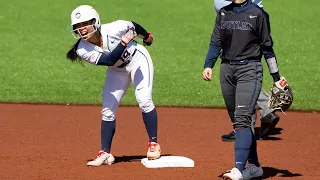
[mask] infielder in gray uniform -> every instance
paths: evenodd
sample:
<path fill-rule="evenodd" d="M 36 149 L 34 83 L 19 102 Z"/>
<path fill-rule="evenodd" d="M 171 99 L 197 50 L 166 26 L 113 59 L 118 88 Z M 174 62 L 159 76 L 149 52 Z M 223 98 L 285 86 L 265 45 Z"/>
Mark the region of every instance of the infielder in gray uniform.
<path fill-rule="evenodd" d="M 206 82 L 212 80 L 212 71 L 219 56 L 222 61 L 220 65 L 220 76 L 219 76 L 222 93 L 230 118 L 234 122 L 233 126 L 236 136 L 234 146 L 234 154 L 235 158 L 234 167 L 222 175 L 224 180 L 235 180 L 252 179 L 263 175 L 263 170 L 260 164 L 257 151 L 257 144 L 255 136 L 251 128 L 252 124 L 252 116 L 256 110 L 257 101 L 261 90 L 263 78 L 263 69 L 261 60 L 263 56 L 268 66 L 269 72 L 273 79 L 275 85 L 286 86 L 286 82 L 284 78 L 280 76 L 279 70 L 275 53 L 273 49 L 273 42 L 270 33 L 269 14 L 249 0 L 232 0 L 232 4 L 225 6 L 218 11 L 213 31 L 211 36 L 207 55 L 205 59 L 203 74 L 203 78 Z M 289 93 L 288 98 L 292 99 Z"/>
<path fill-rule="evenodd" d="M 276 115 L 274 111 L 268 107 L 268 103 L 269 97 L 267 93 L 262 89 L 259 95 L 258 100 L 256 104 L 259 109 L 260 113 L 261 125 L 259 136 L 260 138 L 267 137 L 272 130 L 273 130 L 280 119 L 278 115 Z M 232 0 L 214 0 L 214 6 L 217 12 L 223 7 L 227 6 L 227 5 L 231 4 Z M 222 140 L 225 141 L 233 141 L 235 138 L 235 132 L 233 131 L 228 134 L 222 135 Z M 256 122 L 257 116 L 256 111 L 252 116 L 252 125 L 251 127 L 254 133 L 254 127 Z M 263 7 L 262 0 L 251 0 L 252 2 L 256 4 L 260 7 L 262 8 Z"/>

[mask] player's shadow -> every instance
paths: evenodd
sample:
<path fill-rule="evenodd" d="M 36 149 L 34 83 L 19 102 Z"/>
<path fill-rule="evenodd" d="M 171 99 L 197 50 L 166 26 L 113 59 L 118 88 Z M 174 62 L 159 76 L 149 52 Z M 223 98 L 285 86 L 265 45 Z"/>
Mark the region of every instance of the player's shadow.
<path fill-rule="evenodd" d="M 302 176 L 302 174 L 298 173 L 293 173 L 288 170 L 281 169 L 277 169 L 272 167 L 263 167 L 264 174 L 263 175 L 261 178 L 262 179 L 266 179 L 268 178 L 277 176 L 282 177 L 293 177 Z"/>
<path fill-rule="evenodd" d="M 113 163 L 128 162 L 134 162 L 141 161 L 141 159 L 146 158 L 146 155 L 135 155 L 131 156 L 115 156 L 115 162 Z M 172 154 L 163 154 L 160 156 L 169 156 Z"/>
<path fill-rule="evenodd" d="M 293 177 L 302 176 L 302 174 L 298 173 L 293 173 L 287 170 L 272 168 L 274 167 L 263 167 L 263 170 L 264 172 L 263 176 L 257 178 L 251 179 L 254 180 L 259 180 L 266 179 L 277 176 L 278 177 Z M 218 177 L 222 178 L 222 177 L 224 173 L 223 173 L 218 176 Z"/>
<path fill-rule="evenodd" d="M 274 137 L 271 135 L 277 135 L 282 133 L 280 132 L 284 129 L 280 128 L 276 128 L 272 130 L 269 134 L 269 136 L 263 138 L 259 138 L 260 127 L 256 127 L 254 128 L 255 130 L 255 135 L 257 140 L 271 140 L 275 141 L 283 139 L 278 137 Z"/>

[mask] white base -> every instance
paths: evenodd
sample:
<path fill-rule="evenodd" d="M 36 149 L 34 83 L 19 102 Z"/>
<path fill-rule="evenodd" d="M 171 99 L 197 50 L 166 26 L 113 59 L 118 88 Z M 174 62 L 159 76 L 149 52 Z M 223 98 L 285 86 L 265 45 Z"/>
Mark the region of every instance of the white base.
<path fill-rule="evenodd" d="M 180 156 L 162 156 L 158 159 L 154 160 L 148 160 L 147 158 L 143 158 L 141 161 L 141 162 L 145 167 L 150 168 L 156 168 L 173 167 L 194 167 L 194 162 L 193 160 L 186 157 Z"/>

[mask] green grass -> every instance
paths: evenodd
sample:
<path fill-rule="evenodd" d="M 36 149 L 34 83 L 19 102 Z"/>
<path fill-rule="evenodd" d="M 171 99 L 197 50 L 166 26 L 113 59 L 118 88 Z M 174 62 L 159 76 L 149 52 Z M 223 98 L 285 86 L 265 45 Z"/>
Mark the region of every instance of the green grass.
<path fill-rule="evenodd" d="M 75 41 L 71 34 L 70 23 L 70 13 L 77 5 L 89 3 L 83 0 L 75 1 L 55 0 L 57 1 L 42 0 L 24 1 L 13 0 L 4 2 L 0 8 L 1 57 L 0 66 L 0 102 L 61 103 L 101 104 L 102 89 L 104 84 L 106 68 L 87 64 L 82 65 L 69 63 L 65 57 L 65 53 Z M 99 11 L 102 23 L 106 23 L 120 19 L 136 21 L 154 34 L 155 38 L 153 45 L 148 49 L 154 61 L 155 71 L 153 98 L 156 105 L 181 106 L 217 106 L 224 107 L 224 103 L 221 93 L 219 82 L 219 61 L 214 71 L 214 77 L 212 82 L 204 82 L 201 75 L 215 16 L 213 8 L 213 1 L 176 0 L 148 1 L 128 1 L 122 0 L 114 1 L 88 1 Z M 320 44 L 318 36 L 320 32 L 320 21 L 315 15 L 318 11 L 314 1 L 307 1 L 303 2 L 295 0 L 288 3 L 284 1 L 268 0 L 263 4 L 271 17 L 272 34 L 281 74 L 286 77 L 294 92 L 294 101 L 292 109 L 311 110 L 320 110 L 319 83 L 320 65 L 318 61 Z M 125 96 L 122 104 L 137 104 L 131 87 Z M 263 87 L 268 90 L 272 83 L 271 77 L 266 67 Z"/>

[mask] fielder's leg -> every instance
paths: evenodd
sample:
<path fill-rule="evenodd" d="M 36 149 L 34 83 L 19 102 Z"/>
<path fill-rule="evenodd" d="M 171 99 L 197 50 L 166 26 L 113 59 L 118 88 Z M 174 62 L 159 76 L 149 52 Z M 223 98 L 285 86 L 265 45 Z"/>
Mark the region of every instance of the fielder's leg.
<path fill-rule="evenodd" d="M 253 134 L 255 134 L 255 130 L 254 129 L 257 118 L 257 112 L 256 108 L 255 108 L 251 117 L 251 127 Z"/>
<path fill-rule="evenodd" d="M 220 85 L 222 90 L 222 94 L 226 105 L 229 116 L 233 124 L 234 120 L 235 102 L 235 91 L 236 83 L 234 79 L 233 78 L 233 71 L 231 66 L 227 63 L 221 63 L 220 70 Z M 221 137 L 223 141 L 228 141 L 226 142 L 234 141 L 235 137 L 235 132 L 233 129 L 230 133 L 222 135 Z"/>
<path fill-rule="evenodd" d="M 235 71 L 235 76 L 237 80 L 236 95 L 235 97 L 236 101 L 234 129 L 236 130 L 235 149 L 235 167 L 242 173 L 248 159 L 258 167 L 260 166 L 255 146 L 256 140 L 254 135 L 251 129 L 251 120 L 261 88 L 262 84 L 262 62 L 256 62 L 254 63 L 249 63 L 245 65 L 238 65 Z"/>
<path fill-rule="evenodd" d="M 269 114 L 273 112 L 273 110 L 268 107 L 268 102 L 269 98 L 268 94 L 263 90 L 265 89 L 261 89 L 261 91 L 259 95 L 259 97 L 257 101 L 257 105 L 259 109 L 261 118 L 262 118 Z"/>
<path fill-rule="evenodd" d="M 274 129 L 276 125 L 279 121 L 280 119 L 278 115 L 276 115 L 274 111 L 268 107 L 268 103 L 269 97 L 267 93 L 262 89 L 259 96 L 257 103 L 258 108 L 259 108 L 261 120 L 261 126 L 259 136 L 261 138 L 268 136 L 270 132 Z"/>
<path fill-rule="evenodd" d="M 263 89 L 261 89 L 257 102 L 257 104 L 256 104 L 259 109 L 260 113 L 260 117 L 263 117 L 272 112 L 272 111 L 268 106 L 268 96 Z M 251 127 L 254 133 L 254 127 L 256 123 L 257 117 L 256 110 L 254 110 L 254 115 L 253 113 Z"/>

